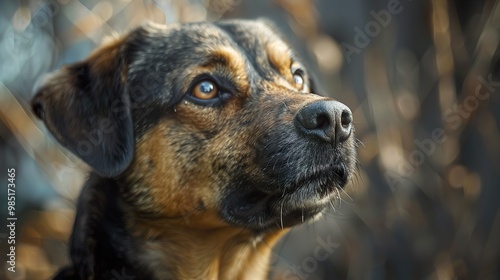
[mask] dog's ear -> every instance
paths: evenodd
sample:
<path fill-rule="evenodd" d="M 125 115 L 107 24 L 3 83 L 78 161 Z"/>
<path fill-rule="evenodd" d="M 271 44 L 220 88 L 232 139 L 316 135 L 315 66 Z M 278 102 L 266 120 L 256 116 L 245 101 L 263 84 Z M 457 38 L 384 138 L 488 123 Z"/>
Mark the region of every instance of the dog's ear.
<path fill-rule="evenodd" d="M 100 175 L 106 177 L 114 177 L 123 172 L 129 165 L 133 157 L 134 149 L 134 135 L 129 96 L 126 87 L 126 78 L 127 66 L 124 60 L 122 38 L 100 48 L 84 61 L 65 67 L 55 73 L 48 76 L 42 84 L 31 103 L 34 113 L 43 120 L 48 128 L 59 142 L 79 157 L 91 167 Z"/>

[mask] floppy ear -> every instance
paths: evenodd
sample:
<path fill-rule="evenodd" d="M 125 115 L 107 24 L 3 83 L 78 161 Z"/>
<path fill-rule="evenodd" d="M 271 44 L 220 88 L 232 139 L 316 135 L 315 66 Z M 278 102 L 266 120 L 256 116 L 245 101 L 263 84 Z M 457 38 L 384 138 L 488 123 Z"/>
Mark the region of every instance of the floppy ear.
<path fill-rule="evenodd" d="M 118 175 L 126 169 L 132 160 L 134 151 L 134 136 L 129 97 L 126 88 L 126 67 L 123 56 L 123 40 L 119 40 L 100 48 L 85 61 L 68 66 L 47 77 L 32 101 L 32 108 L 35 113 L 46 125 L 58 141 L 89 165 L 100 175 L 106 177 L 113 177 Z"/>

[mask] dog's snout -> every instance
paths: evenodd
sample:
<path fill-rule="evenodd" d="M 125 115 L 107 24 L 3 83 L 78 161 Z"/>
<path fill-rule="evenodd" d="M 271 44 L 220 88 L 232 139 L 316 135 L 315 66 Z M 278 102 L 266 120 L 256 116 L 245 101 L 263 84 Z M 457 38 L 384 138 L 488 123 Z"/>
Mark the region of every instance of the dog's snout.
<path fill-rule="evenodd" d="M 295 118 L 295 124 L 300 133 L 308 137 L 322 140 L 329 143 L 339 143 L 345 141 L 351 135 L 352 125 L 352 114 L 349 108 L 345 105 L 336 101 L 319 101 L 308 105 L 300 109 Z"/>

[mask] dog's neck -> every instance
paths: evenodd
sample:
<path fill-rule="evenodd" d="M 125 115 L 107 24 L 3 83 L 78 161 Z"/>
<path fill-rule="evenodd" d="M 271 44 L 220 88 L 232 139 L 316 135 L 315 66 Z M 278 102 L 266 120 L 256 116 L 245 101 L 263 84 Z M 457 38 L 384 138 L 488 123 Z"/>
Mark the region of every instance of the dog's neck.
<path fill-rule="evenodd" d="M 183 225 L 178 223 L 173 224 L 137 219 L 135 228 L 142 229 L 141 231 L 135 230 L 134 234 L 142 243 L 140 247 L 144 248 L 140 258 L 145 266 L 149 266 L 159 279 L 243 279 L 266 279 L 271 256 L 272 247 L 285 231 L 256 235 L 247 230 L 228 227 L 205 229 L 194 227 L 190 224 Z"/>
<path fill-rule="evenodd" d="M 147 215 L 142 215 L 132 212 L 119 198 L 118 184 L 112 180 L 99 178 L 91 175 L 81 194 L 77 210 L 77 216 L 72 236 L 71 256 L 75 272 L 83 279 L 111 279 L 117 275 L 133 276 L 137 279 L 243 279 L 266 279 L 273 246 L 286 231 L 282 230 L 258 234 L 244 229 L 223 225 L 208 227 L 203 221 L 212 220 L 216 214 L 207 212 L 191 216 L 187 219 L 152 218 Z"/>

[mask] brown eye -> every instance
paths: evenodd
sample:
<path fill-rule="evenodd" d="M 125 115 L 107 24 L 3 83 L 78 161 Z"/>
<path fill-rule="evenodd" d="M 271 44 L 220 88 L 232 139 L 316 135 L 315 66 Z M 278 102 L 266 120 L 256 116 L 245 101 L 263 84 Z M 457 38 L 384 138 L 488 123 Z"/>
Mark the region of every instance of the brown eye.
<path fill-rule="evenodd" d="M 205 100 L 212 99 L 218 96 L 219 91 L 216 85 L 211 81 L 207 80 L 203 80 L 195 86 L 194 90 L 193 88 L 192 96 L 199 99 Z"/>
<path fill-rule="evenodd" d="M 303 90 L 304 86 L 304 80 L 301 74 L 295 73 L 293 76 L 293 81 L 296 88 L 300 90 Z"/>

